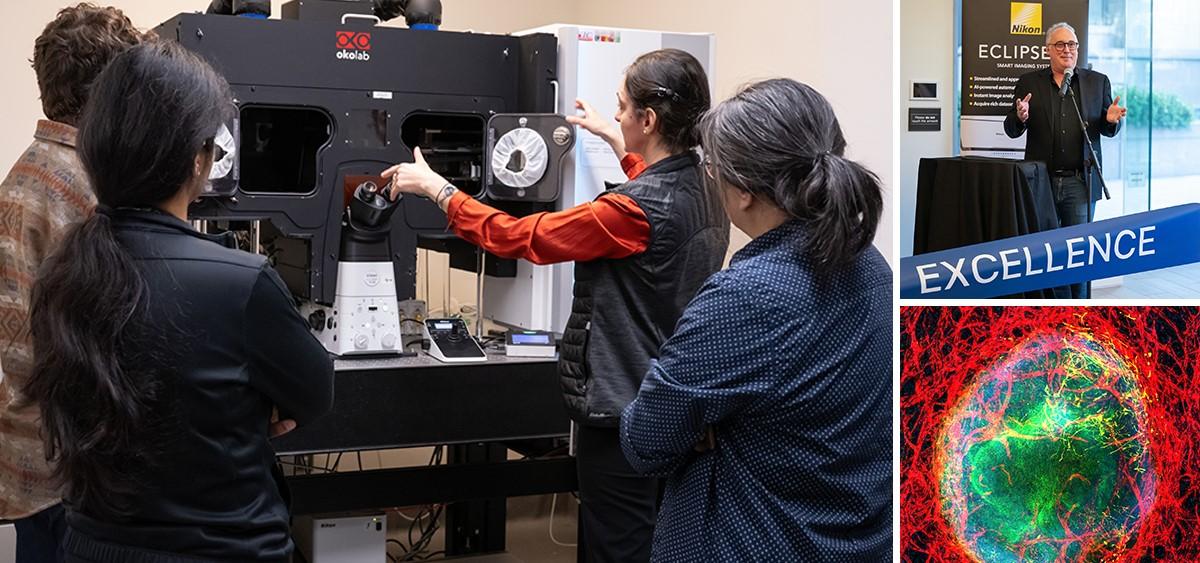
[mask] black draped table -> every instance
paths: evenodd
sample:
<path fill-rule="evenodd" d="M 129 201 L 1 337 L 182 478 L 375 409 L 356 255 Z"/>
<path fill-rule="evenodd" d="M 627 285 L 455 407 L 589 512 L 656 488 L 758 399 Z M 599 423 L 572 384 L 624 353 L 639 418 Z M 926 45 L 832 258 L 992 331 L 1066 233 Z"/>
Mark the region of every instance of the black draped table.
<path fill-rule="evenodd" d="M 914 246 L 914 254 L 921 254 L 1054 229 L 1059 227 L 1049 176 L 1044 162 L 977 157 L 921 158 L 918 174 Z M 1069 287 L 1059 287 L 1005 297 L 1032 298 L 1070 298 Z"/>

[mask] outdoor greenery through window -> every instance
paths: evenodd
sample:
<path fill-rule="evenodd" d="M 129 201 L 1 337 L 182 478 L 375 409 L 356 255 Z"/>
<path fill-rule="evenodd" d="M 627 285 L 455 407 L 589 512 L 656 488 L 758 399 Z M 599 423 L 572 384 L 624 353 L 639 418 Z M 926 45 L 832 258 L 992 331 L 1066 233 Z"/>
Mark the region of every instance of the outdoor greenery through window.
<path fill-rule="evenodd" d="M 1097 218 L 1130 213 L 1200 201 L 1200 96 L 1200 35 L 1196 31 L 1200 16 L 1200 3 L 1193 0 L 1091 0 L 1090 8 L 1087 64 L 1110 77 L 1114 93 L 1129 110 L 1122 133 L 1116 139 L 1104 139 L 1105 175 L 1116 201 L 1098 206 Z"/>

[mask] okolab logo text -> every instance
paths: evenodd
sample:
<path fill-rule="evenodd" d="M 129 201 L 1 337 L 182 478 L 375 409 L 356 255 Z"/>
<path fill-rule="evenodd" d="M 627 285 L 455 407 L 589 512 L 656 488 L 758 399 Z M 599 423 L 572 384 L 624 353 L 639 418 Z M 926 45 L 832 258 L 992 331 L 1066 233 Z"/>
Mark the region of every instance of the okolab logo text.
<path fill-rule="evenodd" d="M 336 40 L 337 53 L 336 57 L 341 60 L 356 61 L 370 61 L 371 39 L 371 32 L 337 31 Z"/>
<path fill-rule="evenodd" d="M 1042 3 L 1011 2 L 1010 34 L 1015 35 L 1040 35 L 1043 33 L 1042 28 Z"/>

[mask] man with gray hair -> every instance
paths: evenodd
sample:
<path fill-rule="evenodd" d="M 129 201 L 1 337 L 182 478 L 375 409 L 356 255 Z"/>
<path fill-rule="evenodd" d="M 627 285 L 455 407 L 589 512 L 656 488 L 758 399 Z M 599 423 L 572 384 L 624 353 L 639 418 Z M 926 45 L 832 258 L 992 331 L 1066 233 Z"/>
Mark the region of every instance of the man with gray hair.
<path fill-rule="evenodd" d="M 1020 76 L 1014 91 L 1015 104 L 1004 121 L 1006 134 L 1013 139 L 1027 132 L 1025 159 L 1045 162 L 1050 173 L 1059 223 L 1064 227 L 1086 223 L 1092 220 L 1095 202 L 1100 199 L 1102 191 L 1100 176 L 1102 165 L 1100 135 L 1114 137 L 1127 110 L 1119 105 L 1120 97 L 1112 98 L 1110 81 L 1104 74 L 1076 67 L 1079 45 L 1075 30 L 1069 25 L 1061 22 L 1050 26 L 1046 36 L 1046 50 L 1051 66 Z M 1072 298 L 1089 298 L 1090 284 L 1080 283 L 1071 285 Z M 1094 160 L 1089 145 L 1096 151 Z"/>

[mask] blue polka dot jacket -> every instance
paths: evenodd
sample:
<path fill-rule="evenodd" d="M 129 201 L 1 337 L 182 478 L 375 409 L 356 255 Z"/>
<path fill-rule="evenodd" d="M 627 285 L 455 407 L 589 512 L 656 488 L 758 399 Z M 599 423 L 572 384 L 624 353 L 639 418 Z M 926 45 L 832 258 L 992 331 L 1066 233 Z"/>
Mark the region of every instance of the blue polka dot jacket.
<path fill-rule="evenodd" d="M 755 239 L 735 255 L 729 268 L 712 276 L 690 304 L 646 376 L 634 401 L 624 410 L 620 427 L 623 452 L 637 471 L 668 476 L 666 490 L 654 537 L 654 561 L 883 561 L 891 559 L 892 421 L 892 270 L 873 246 L 851 263 L 832 272 L 819 273 L 798 250 L 805 234 L 803 224 L 793 220 Z"/>

